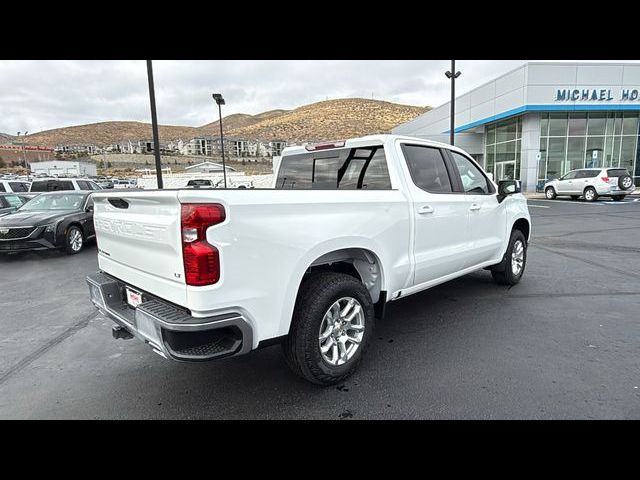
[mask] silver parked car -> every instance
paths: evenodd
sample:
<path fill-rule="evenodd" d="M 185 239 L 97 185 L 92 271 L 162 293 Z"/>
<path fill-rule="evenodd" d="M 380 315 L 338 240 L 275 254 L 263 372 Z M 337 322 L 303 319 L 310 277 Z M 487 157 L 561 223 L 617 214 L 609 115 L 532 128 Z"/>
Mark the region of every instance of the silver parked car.
<path fill-rule="evenodd" d="M 601 196 L 611 197 L 615 201 L 622 201 L 625 196 L 633 193 L 635 188 L 633 179 L 626 168 L 586 168 L 571 171 L 559 178 L 547 182 L 544 186 L 545 195 L 547 199 L 554 199 L 558 196 L 569 196 L 576 201 L 582 195 L 586 201 L 593 202 Z"/>

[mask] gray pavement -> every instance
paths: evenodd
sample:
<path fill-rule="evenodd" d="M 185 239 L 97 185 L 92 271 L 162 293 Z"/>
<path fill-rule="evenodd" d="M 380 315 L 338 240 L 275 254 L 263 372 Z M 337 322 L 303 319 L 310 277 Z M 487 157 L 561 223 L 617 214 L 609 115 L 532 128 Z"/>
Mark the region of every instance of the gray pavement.
<path fill-rule="evenodd" d="M 529 199 L 534 229 L 525 276 L 520 284 L 511 288 L 494 285 L 488 272 L 479 272 L 391 304 L 387 318 L 378 323 L 374 340 L 359 371 L 341 386 L 318 388 L 299 379 L 288 370 L 277 345 L 241 357 L 203 364 L 181 364 L 164 360 L 136 341 L 116 341 L 111 338 L 111 323 L 98 316 L 88 300 L 84 277 L 97 269 L 94 245 L 73 258 L 52 253 L 0 258 L 0 418 L 335 419 L 566 419 L 640 418 L 640 202 L 628 197 L 623 203 Z"/>

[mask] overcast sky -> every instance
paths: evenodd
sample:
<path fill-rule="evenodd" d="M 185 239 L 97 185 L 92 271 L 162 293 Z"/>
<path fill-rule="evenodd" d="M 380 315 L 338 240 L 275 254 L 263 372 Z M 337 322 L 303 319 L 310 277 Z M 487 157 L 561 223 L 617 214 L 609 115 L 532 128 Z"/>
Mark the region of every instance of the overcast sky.
<path fill-rule="evenodd" d="M 449 96 L 449 84 L 443 73 L 450 67 L 450 61 L 331 61 L 309 60 L 303 61 L 230 60 L 224 61 L 153 61 L 159 124 L 199 126 L 217 119 L 218 114 L 211 97 L 212 92 L 222 92 L 228 104 L 223 107 L 223 115 L 238 113 L 254 114 L 273 109 L 288 109 L 323 100 L 350 97 L 361 97 L 422 106 L 437 106 L 447 101 Z M 150 122 L 150 115 L 145 61 L 0 61 L 0 132 L 12 134 L 27 130 L 31 133 L 59 127 L 113 120 L 130 120 Z M 458 60 L 456 67 L 463 72 L 456 84 L 457 93 L 461 94 L 522 64 L 524 60 L 498 61 Z"/>

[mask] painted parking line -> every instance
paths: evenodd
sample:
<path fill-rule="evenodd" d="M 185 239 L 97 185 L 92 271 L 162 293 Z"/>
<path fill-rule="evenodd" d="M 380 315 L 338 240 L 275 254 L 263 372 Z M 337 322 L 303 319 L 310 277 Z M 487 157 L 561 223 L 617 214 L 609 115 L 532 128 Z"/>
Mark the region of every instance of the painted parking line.
<path fill-rule="evenodd" d="M 529 201 L 542 202 L 548 202 L 558 204 L 584 205 L 586 206 L 597 205 L 601 206 L 606 205 L 625 205 L 634 204 L 640 201 L 640 198 L 633 199 L 627 199 L 620 201 L 616 201 L 610 200 L 606 201 L 598 200 L 593 202 L 579 201 L 559 199 L 554 200 L 544 199 L 529 199 Z"/>
<path fill-rule="evenodd" d="M 552 208 L 549 206 L 537 205 L 529 203 L 528 202 L 528 207 L 543 208 Z"/>

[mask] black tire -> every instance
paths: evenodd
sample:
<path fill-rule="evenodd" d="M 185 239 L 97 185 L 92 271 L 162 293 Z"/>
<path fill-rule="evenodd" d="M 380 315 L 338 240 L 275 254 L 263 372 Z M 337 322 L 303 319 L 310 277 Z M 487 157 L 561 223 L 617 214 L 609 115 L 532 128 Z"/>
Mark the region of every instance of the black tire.
<path fill-rule="evenodd" d="M 526 267 L 527 253 L 527 241 L 523 233 L 519 230 L 513 230 L 511 234 L 508 247 L 502 260 L 498 265 L 494 266 L 491 272 L 495 282 L 501 285 L 514 285 L 518 283 L 522 277 Z M 520 272 L 516 274 L 512 267 L 512 256 L 516 242 L 521 242 L 523 249 L 523 263 Z"/>
<path fill-rule="evenodd" d="M 573 199 L 574 201 L 579 199 L 579 196 L 577 195 L 572 195 L 571 197 L 572 201 Z"/>
<path fill-rule="evenodd" d="M 64 249 L 65 253 L 71 255 L 76 254 L 80 252 L 84 246 L 84 235 L 82 231 L 78 226 L 72 226 L 68 228 L 67 233 L 65 237 L 65 244 Z M 77 245 L 74 241 L 77 232 L 79 234 L 80 244 L 78 249 Z"/>
<path fill-rule="evenodd" d="M 623 175 L 619 177 L 618 178 L 618 187 L 621 189 L 626 190 L 630 188 L 633 184 L 633 179 L 631 176 L 627 175 Z"/>
<path fill-rule="evenodd" d="M 547 199 L 552 200 L 556 198 L 557 196 L 557 194 L 554 188 L 552 187 L 547 187 L 545 190 L 545 195 Z"/>
<path fill-rule="evenodd" d="M 289 334 L 282 345 L 287 364 L 296 374 L 313 383 L 321 385 L 332 385 L 345 379 L 355 371 L 370 341 L 375 323 L 374 307 L 369 292 L 359 280 L 346 274 L 331 272 L 320 272 L 304 281 L 298 293 Z M 324 315 L 335 302 L 346 295 L 355 299 L 362 305 L 365 327 L 361 343 L 351 358 L 342 365 L 335 366 L 324 360 L 320 351 L 319 334 Z"/>
<path fill-rule="evenodd" d="M 587 202 L 593 202 L 597 200 L 598 199 L 598 195 L 596 191 L 593 187 L 587 187 L 584 191 L 584 197 Z"/>
<path fill-rule="evenodd" d="M 617 202 L 621 201 L 626 197 L 623 195 L 614 195 L 616 196 L 612 196 L 612 199 Z"/>

